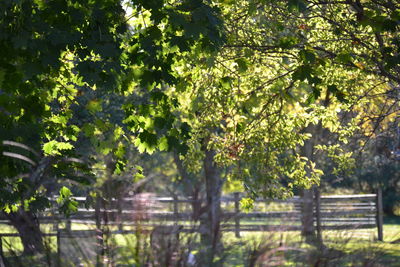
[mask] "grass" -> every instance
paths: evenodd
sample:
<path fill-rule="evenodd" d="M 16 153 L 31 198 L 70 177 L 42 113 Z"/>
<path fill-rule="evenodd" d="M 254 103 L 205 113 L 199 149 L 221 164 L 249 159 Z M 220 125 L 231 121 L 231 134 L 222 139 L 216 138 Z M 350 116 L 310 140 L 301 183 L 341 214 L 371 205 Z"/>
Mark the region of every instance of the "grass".
<path fill-rule="evenodd" d="M 250 256 L 264 251 L 264 264 L 280 266 L 388 266 L 400 266 L 400 217 L 386 217 L 384 221 L 384 242 L 376 241 L 376 229 L 370 229 L 346 231 L 323 231 L 324 242 L 327 248 L 325 252 L 304 243 L 299 231 L 283 232 L 241 232 L 242 237 L 237 239 L 232 232 L 224 233 L 223 243 L 226 250 L 223 255 L 225 266 L 245 266 L 245 262 L 250 260 Z M 149 249 L 149 237 L 144 235 L 140 236 L 142 242 L 139 249 L 137 249 L 139 239 L 133 234 L 128 235 L 114 235 L 111 241 L 114 255 L 118 255 L 120 264 L 133 264 L 135 260 L 132 254 L 143 259 L 145 251 Z M 44 265 L 31 264 L 28 260 L 20 258 L 22 247 L 18 237 L 3 237 L 3 251 L 10 262 L 15 263 L 9 266 L 21 266 L 16 263 L 20 263 L 24 266 L 45 266 L 49 260 L 44 259 L 40 260 Z M 187 245 L 193 248 L 192 253 L 196 253 L 196 247 L 199 240 L 192 234 L 181 234 L 182 250 L 188 250 Z M 56 246 L 56 238 L 51 236 L 48 240 L 51 257 L 55 258 Z M 11 227 L 6 225 L 0 225 L 0 233 L 11 233 L 16 231 Z M 89 225 L 81 224 L 72 224 L 72 230 L 87 230 Z M 51 229 L 51 225 L 43 225 L 43 230 L 48 233 Z M 82 240 L 75 243 L 86 246 Z M 314 265 L 319 262 L 326 265 Z M 258 257 L 260 262 L 262 257 Z"/>
<path fill-rule="evenodd" d="M 241 242 L 237 242 L 237 248 L 233 249 L 226 266 L 243 266 L 243 262 L 241 259 L 247 257 L 252 251 L 262 250 L 264 246 L 269 246 L 269 251 L 276 251 L 263 260 L 266 262 L 264 266 L 273 266 L 274 261 L 280 266 L 377 266 L 400 266 L 400 243 L 391 243 L 400 237 L 400 224 L 385 224 L 384 229 L 385 242 L 376 241 L 376 230 L 332 231 L 325 231 L 323 237 L 326 248 L 324 252 L 318 249 L 305 244 L 299 232 L 286 232 L 278 233 L 266 232 L 261 235 L 258 233 L 244 233 Z M 227 244 L 233 244 L 235 241 L 233 235 L 227 237 Z"/>

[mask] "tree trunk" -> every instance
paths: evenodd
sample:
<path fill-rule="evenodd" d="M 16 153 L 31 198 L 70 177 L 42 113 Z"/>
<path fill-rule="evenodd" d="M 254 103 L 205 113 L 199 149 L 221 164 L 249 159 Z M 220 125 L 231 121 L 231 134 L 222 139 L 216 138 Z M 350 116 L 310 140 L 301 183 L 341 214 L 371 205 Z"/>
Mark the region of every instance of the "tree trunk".
<path fill-rule="evenodd" d="M 201 189 L 202 185 L 201 181 L 195 176 L 194 177 L 190 175 L 189 174 L 182 161 L 179 157 L 179 155 L 176 151 L 173 153 L 174 157 L 174 161 L 177 167 L 179 175 L 181 176 L 183 182 L 184 190 L 185 193 L 189 193 L 192 198 L 191 207 L 192 205 L 192 220 L 194 221 L 198 221 L 200 214 L 201 216 L 202 200 L 200 194 Z"/>
<path fill-rule="evenodd" d="M 317 238 L 316 231 L 314 224 L 314 206 L 313 189 L 303 189 L 301 193 L 302 200 L 301 211 L 301 222 L 302 226 L 301 233 L 304 238 L 305 238 L 306 243 L 310 244 L 315 245 L 318 240 Z"/>
<path fill-rule="evenodd" d="M 200 219 L 200 229 L 202 248 L 199 259 L 199 266 L 222 266 L 222 263 L 214 262 L 215 257 L 219 255 L 222 251 L 220 224 L 221 220 L 221 198 L 223 181 L 221 178 L 221 170 L 216 165 L 214 161 L 215 151 L 204 149 L 205 152 L 204 165 L 206 188 L 206 210 Z"/>
<path fill-rule="evenodd" d="M 305 238 L 306 242 L 312 245 L 316 245 L 321 248 L 324 248 L 323 241 L 321 235 L 317 236 L 316 231 L 314 224 L 314 190 L 319 190 L 314 186 L 310 189 L 303 189 L 301 193 L 303 202 L 301 209 L 302 214 L 301 218 L 302 228 L 302 234 Z M 311 138 L 305 141 L 304 145 L 301 149 L 302 156 L 306 157 L 310 160 L 315 162 L 314 147 L 320 140 L 324 139 L 324 134 L 322 124 L 320 121 L 318 124 L 309 124 L 304 130 L 305 133 L 311 133 Z M 326 108 L 330 105 L 331 99 L 329 90 L 327 90 L 324 100 L 322 104 Z M 311 175 L 310 170 L 307 170 L 307 175 Z"/>
<path fill-rule="evenodd" d="M 23 208 L 19 208 L 17 212 L 6 213 L 7 218 L 9 219 L 11 223 L 17 230 L 20 235 L 21 241 L 23 245 L 23 250 L 24 248 L 23 254 L 28 255 L 33 255 L 39 253 L 43 253 L 44 249 L 43 238 L 39 222 L 33 212 L 29 211 L 25 211 Z"/>
<path fill-rule="evenodd" d="M 309 189 L 302 189 L 301 194 L 302 199 L 301 210 L 301 233 L 307 243 L 313 245 L 318 245 L 318 239 L 316 233 L 316 229 L 314 225 L 314 187 Z M 314 145 L 318 137 L 317 133 L 320 126 L 310 125 L 304 131 L 312 134 L 312 137 L 304 142 L 304 146 L 302 147 L 301 152 L 302 156 L 307 157 L 309 160 L 314 161 Z M 309 170 L 307 168 L 307 175 L 311 175 Z"/>
<path fill-rule="evenodd" d="M 19 234 L 23 245 L 23 254 L 28 255 L 33 255 L 39 253 L 44 253 L 45 249 L 43 241 L 43 237 L 40 229 L 40 225 L 38 219 L 32 211 L 26 210 L 21 206 L 16 212 L 5 213 L 6 217 L 10 220 L 11 224 L 15 227 Z M 35 168 L 29 176 L 32 186 L 23 192 L 22 199 L 29 199 L 35 192 L 44 182 L 46 172 L 51 165 L 54 159 L 53 157 L 43 157 Z"/>

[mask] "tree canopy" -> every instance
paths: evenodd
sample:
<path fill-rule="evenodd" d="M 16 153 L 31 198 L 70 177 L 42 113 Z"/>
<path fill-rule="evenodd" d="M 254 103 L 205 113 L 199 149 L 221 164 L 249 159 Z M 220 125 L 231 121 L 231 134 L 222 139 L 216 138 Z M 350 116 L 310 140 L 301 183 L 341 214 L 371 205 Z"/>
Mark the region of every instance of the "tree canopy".
<path fill-rule="evenodd" d="M 251 199 L 259 195 L 285 198 L 302 188 L 309 188 L 320 183 L 321 176 L 328 184 L 332 177 L 351 180 L 351 169 L 358 168 L 361 188 L 371 187 L 370 176 L 377 169 L 388 182 L 398 187 L 398 180 L 387 178 L 399 169 L 390 164 L 394 153 L 400 152 L 400 140 L 395 141 L 399 150 L 381 149 L 387 158 L 377 160 L 370 144 L 377 143 L 380 135 L 399 127 L 400 64 L 400 2 L 392 0 L 372 1 L 354 0 L 251 0 L 245 1 L 217 0 L 141 0 L 137 1 L 103 0 L 1 0 L 0 8 L 0 206 L 20 232 L 25 251 L 32 253 L 43 249 L 39 225 L 33 213 L 50 205 L 50 196 L 58 192 L 57 206 L 67 217 L 78 208 L 70 189 L 75 185 L 84 185 L 86 189 L 72 188 L 74 192 L 89 192 L 89 201 L 94 197 L 113 198 L 124 194 L 146 175 L 141 165 L 151 165 L 148 159 L 156 159 L 157 170 L 164 164 L 175 165 L 179 178 L 166 183 L 183 186 L 197 200 L 201 192 L 205 196 L 202 203 L 193 208 L 202 228 L 201 244 L 213 248 L 199 252 L 203 266 L 210 266 L 223 245 L 220 241 L 221 195 L 223 190 L 245 192 L 248 196 L 241 204 L 251 208 Z M 148 157 L 141 163 L 139 155 L 152 154 L 156 151 L 170 152 L 169 156 Z M 31 228 L 22 227 L 18 217 L 29 219 Z M 381 166 L 390 166 L 384 173 Z M 384 134 L 394 139 L 394 134 Z"/>
<path fill-rule="evenodd" d="M 379 125 L 393 120 L 398 109 L 399 53 L 398 25 L 400 20 L 399 5 L 396 1 L 328 1 L 308 0 L 270 1 L 202 1 L 198 0 L 176 1 L 38 1 L 5 1 L 0 4 L 0 102 L 1 140 L 12 140 L 29 146 L 48 158 L 57 159 L 75 156 L 93 159 L 93 155 L 83 152 L 94 151 L 106 155 L 112 153 L 116 158 L 113 169 L 123 168 L 125 147 L 132 142 L 140 153 L 157 150 L 178 151 L 193 173 L 200 170 L 204 150 L 215 150 L 214 162 L 224 168 L 230 185 L 253 194 L 262 193 L 271 196 L 289 196 L 295 187 L 307 187 L 317 182 L 322 172 L 314 159 L 304 155 L 301 150 L 305 142 L 317 136 L 312 146 L 336 159 L 336 163 L 345 163 L 352 153 L 340 147 L 361 127 L 365 136 L 373 135 Z M 13 185 L 33 181 L 19 178 L 21 164 L 8 156 L 0 168 L 7 179 L 2 179 L 3 206 L 20 201 L 20 190 Z M 24 164 L 23 168 L 33 173 L 34 168 Z M 336 138 L 340 143 L 325 142 L 330 138 Z M 58 168 L 54 160 L 45 164 Z M 317 126 L 310 132 L 311 125 Z"/>
<path fill-rule="evenodd" d="M 94 138 L 109 130 L 119 139 L 125 131 L 137 138 L 135 142 L 141 151 L 151 151 L 158 146 L 158 133 L 176 141 L 180 136 L 180 131 L 170 131 L 173 127 L 169 108 L 173 103 L 173 99 L 168 99 L 163 92 L 163 87 L 175 84 L 180 80 L 175 68 L 185 55 L 197 48 L 200 53 L 209 53 L 217 49 L 224 41 L 218 9 L 201 1 L 184 1 L 180 2 L 152 1 L 31 1 L 2 1 L 0 8 L 1 35 L 0 40 L 1 55 L 0 66 L 0 140 L 13 140 L 39 151 L 47 158 L 55 158 L 74 154 L 79 137 L 85 135 Z M 32 183 L 32 179 L 20 179 L 21 172 L 20 163 L 8 157 L 1 164 L 2 175 L 7 178 L 2 180 L 2 207 L 21 201 L 21 191 L 15 185 L 19 183 Z M 103 137 L 94 144 L 104 153 L 121 151 Z M 43 167 L 41 176 L 45 176 L 44 170 L 50 166 L 55 167 L 54 161 L 48 161 Z M 155 126 L 165 131 L 156 131 Z"/>

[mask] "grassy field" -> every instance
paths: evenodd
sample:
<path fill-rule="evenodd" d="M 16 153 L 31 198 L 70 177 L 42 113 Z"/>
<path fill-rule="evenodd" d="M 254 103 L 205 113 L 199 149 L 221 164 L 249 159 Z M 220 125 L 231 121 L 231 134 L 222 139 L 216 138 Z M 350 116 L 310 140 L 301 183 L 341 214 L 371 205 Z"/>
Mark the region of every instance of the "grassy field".
<path fill-rule="evenodd" d="M 400 266 L 400 218 L 385 218 L 384 231 L 384 243 L 376 240 L 376 229 L 337 231 L 323 231 L 324 249 L 317 248 L 307 245 L 302 239 L 300 233 L 296 231 L 286 232 L 241 232 L 241 238 L 236 238 L 232 232 L 224 233 L 223 241 L 225 249 L 221 259 L 225 266 L 248 266 L 249 262 L 254 261 L 258 257 L 258 266 L 396 266 Z M 146 257 L 145 253 L 152 255 L 148 234 L 139 236 L 131 234 L 129 235 L 115 235 L 108 240 L 116 261 L 122 266 L 131 266 L 137 261 L 142 260 Z M 18 237 L 3 237 L 3 251 L 12 266 L 47 266 L 54 263 L 57 249 L 55 237 L 48 237 L 47 242 L 50 252 L 47 261 L 42 259 L 40 264 L 36 262 L 32 265 L 29 261 L 19 256 L 22 250 L 21 244 Z M 96 242 L 93 238 L 77 238 L 73 240 L 63 239 L 63 253 L 75 255 L 82 262 L 94 261 L 95 257 L 94 249 Z M 191 234 L 181 234 L 179 252 L 196 254 L 198 247 L 198 236 Z M 15 232 L 13 228 L 5 225 L 0 225 L 0 233 Z M 80 224 L 73 224 L 72 229 L 77 230 L 87 230 L 89 226 Z M 43 225 L 44 232 L 50 232 L 51 225 Z M 86 266 L 91 266 L 87 262 Z"/>
<path fill-rule="evenodd" d="M 339 266 L 395 266 L 400 266 L 400 223 L 398 219 L 389 218 L 385 221 L 384 230 L 384 242 L 376 241 L 377 234 L 375 229 L 344 231 L 324 231 L 323 236 L 324 244 L 326 248 L 322 250 L 308 245 L 303 241 L 299 232 L 291 232 L 273 233 L 269 232 L 259 233 L 244 233 L 241 243 L 234 240 L 233 234 L 229 236 L 224 237 L 228 240 L 227 244 L 233 244 L 236 242 L 238 248 L 233 250 L 231 254 L 236 256 L 232 256 L 228 262 L 227 266 L 243 266 L 240 259 L 264 250 L 266 251 L 262 266 L 330 266 L 334 267 Z"/>

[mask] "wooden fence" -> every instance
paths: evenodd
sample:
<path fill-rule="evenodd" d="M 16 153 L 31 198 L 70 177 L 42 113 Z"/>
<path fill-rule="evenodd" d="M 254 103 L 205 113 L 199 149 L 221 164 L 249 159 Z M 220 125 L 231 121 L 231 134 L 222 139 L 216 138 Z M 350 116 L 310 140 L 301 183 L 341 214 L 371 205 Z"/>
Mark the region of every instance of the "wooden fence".
<path fill-rule="evenodd" d="M 71 215 L 68 219 L 54 210 L 47 210 L 39 215 L 39 222 L 54 224 L 57 230 L 59 223 L 66 223 L 66 228 L 70 229 L 72 223 L 82 223 L 100 226 L 105 224 L 112 225 L 118 225 L 121 231 L 126 226 L 133 226 L 139 223 L 143 229 L 150 228 L 161 225 L 182 225 L 182 231 L 197 231 L 198 221 L 203 216 L 195 214 L 194 208 L 196 201 L 186 198 L 158 197 L 148 194 L 144 194 L 131 198 L 125 198 L 120 200 L 102 201 L 97 201 L 95 208 L 88 209 L 84 208 L 85 197 L 75 197 L 79 204 L 78 212 Z M 240 209 L 241 196 L 237 193 L 221 197 L 222 216 L 221 221 L 222 231 L 234 231 L 238 237 L 242 231 L 280 231 L 301 230 L 301 205 L 303 201 L 299 196 L 284 200 L 255 199 L 254 208 L 250 213 Z M 314 223 L 317 230 L 377 228 L 378 239 L 383 240 L 383 232 L 382 227 L 383 223 L 382 200 L 381 192 L 379 189 L 377 194 L 320 196 L 316 194 L 313 202 L 306 204 L 314 206 Z M 4 216 L 1 222 L 6 223 Z"/>
<path fill-rule="evenodd" d="M 197 214 L 201 203 L 191 199 L 185 198 L 154 197 L 148 194 L 141 197 L 125 198 L 120 200 L 102 201 L 97 201 L 94 209 L 85 209 L 83 203 L 87 199 L 79 197 L 75 199 L 81 203 L 78 212 L 67 219 L 52 209 L 39 214 L 40 223 L 53 223 L 58 230 L 59 223 L 66 222 L 66 230 L 70 229 L 71 222 L 78 222 L 100 226 L 104 224 L 117 224 L 120 231 L 127 225 L 135 225 L 139 223 L 143 227 L 150 228 L 159 225 L 182 225 L 182 231 L 198 231 L 198 219 L 201 219 L 201 214 Z M 238 237 L 241 231 L 279 231 L 300 230 L 302 198 L 297 197 L 285 200 L 279 200 L 257 199 L 254 204 L 255 208 L 252 212 L 245 212 L 240 209 L 240 195 L 237 193 L 232 195 L 222 197 L 221 201 L 223 212 L 221 230 L 226 231 L 234 231 Z M 322 196 L 316 195 L 312 203 L 305 203 L 314 207 L 314 224 L 319 234 L 325 229 L 348 229 L 377 227 L 378 240 L 383 240 L 383 228 L 382 195 L 379 189 L 376 194 Z M 27 153 L 39 156 L 33 149 L 23 144 L 12 141 L 2 141 L 2 147 L 21 149 Z M 21 153 L 15 153 L 10 150 L 3 151 L 2 155 L 22 160 L 34 166 L 37 162 Z M 7 223 L 6 218 L 0 214 L 0 223 Z"/>
<path fill-rule="evenodd" d="M 198 232 L 201 215 L 197 216 L 193 209 L 197 202 L 187 198 L 155 197 L 149 194 L 145 194 L 130 198 L 125 198 L 120 200 L 102 201 L 97 201 L 95 207 L 91 209 L 84 208 L 85 197 L 75 197 L 79 204 L 79 208 L 76 213 L 67 218 L 53 210 L 48 210 L 40 214 L 38 218 L 40 222 L 54 225 L 54 232 L 45 234 L 51 236 L 57 236 L 57 240 L 63 235 L 70 235 L 74 232 L 78 235 L 96 235 L 96 231 L 71 231 L 71 223 L 81 223 L 95 226 L 98 230 L 103 225 L 117 225 L 119 230 L 114 233 L 131 233 L 136 226 L 140 225 L 141 230 L 150 232 L 156 227 L 166 227 L 179 226 L 179 232 Z M 240 203 L 241 197 L 239 193 L 221 197 L 221 206 L 222 210 L 221 227 L 222 231 L 229 231 L 234 232 L 238 238 L 241 232 L 254 231 L 292 231 L 301 230 L 301 206 L 304 200 L 299 197 L 283 200 L 255 199 L 254 208 L 250 213 L 240 209 Z M 383 218 L 381 189 L 376 194 L 319 196 L 317 193 L 312 203 L 306 203 L 314 206 L 314 223 L 319 236 L 323 230 L 331 230 L 377 228 L 377 239 L 383 241 Z M 2 251 L 2 238 L 8 236 L 19 236 L 15 233 L 0 233 L 0 255 Z M 9 223 L 4 217 L 0 217 L 1 223 Z M 61 224 L 66 226 L 61 228 Z"/>

